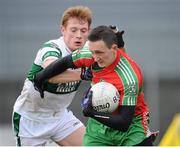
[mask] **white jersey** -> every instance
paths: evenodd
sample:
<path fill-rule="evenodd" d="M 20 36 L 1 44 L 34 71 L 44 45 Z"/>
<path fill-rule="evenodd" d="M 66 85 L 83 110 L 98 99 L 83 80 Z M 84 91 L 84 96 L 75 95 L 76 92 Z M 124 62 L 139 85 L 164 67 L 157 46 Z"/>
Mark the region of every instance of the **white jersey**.
<path fill-rule="evenodd" d="M 32 81 L 33 77 L 35 74 L 43 69 L 42 66 L 43 62 L 47 60 L 48 59 L 52 58 L 56 59 L 61 58 L 71 53 L 71 52 L 67 47 L 64 42 L 63 37 L 58 38 L 60 39 L 55 40 L 51 40 L 45 43 L 43 47 L 39 50 L 37 54 L 31 69 L 24 83 L 24 86 L 20 96 L 17 99 L 14 106 L 14 111 L 18 113 L 22 116 L 32 120 L 40 120 L 54 121 L 54 119 L 58 119 L 61 113 L 63 113 L 70 104 L 72 100 L 75 95 L 76 91 L 80 84 L 80 81 L 70 82 L 67 83 L 51 84 L 47 82 L 45 84 L 45 89 L 44 96 L 43 100 L 40 96 L 39 92 L 35 90 Z M 86 44 L 85 47 L 87 46 Z"/>

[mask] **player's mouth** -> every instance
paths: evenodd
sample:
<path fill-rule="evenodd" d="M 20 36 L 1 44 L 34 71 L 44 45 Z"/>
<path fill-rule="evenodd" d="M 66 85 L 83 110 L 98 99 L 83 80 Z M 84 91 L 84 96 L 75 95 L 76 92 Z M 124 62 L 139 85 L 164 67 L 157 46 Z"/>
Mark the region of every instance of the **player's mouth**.
<path fill-rule="evenodd" d="M 82 46 L 82 42 L 78 41 L 77 40 L 74 44 L 77 46 Z"/>

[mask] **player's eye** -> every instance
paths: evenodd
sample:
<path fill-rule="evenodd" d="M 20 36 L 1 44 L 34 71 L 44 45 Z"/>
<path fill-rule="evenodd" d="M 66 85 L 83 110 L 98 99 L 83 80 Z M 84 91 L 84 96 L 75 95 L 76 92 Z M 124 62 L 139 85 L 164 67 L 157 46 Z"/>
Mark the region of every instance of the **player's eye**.
<path fill-rule="evenodd" d="M 75 32 L 77 31 L 74 29 L 70 31 Z"/>
<path fill-rule="evenodd" d="M 83 33 L 85 33 L 89 30 L 85 29 L 81 29 L 82 34 Z"/>
<path fill-rule="evenodd" d="M 75 28 L 71 28 L 71 32 L 76 32 L 78 30 Z"/>
<path fill-rule="evenodd" d="M 96 54 L 100 54 L 98 55 L 103 54 L 105 53 L 100 50 L 96 50 L 95 53 Z"/>

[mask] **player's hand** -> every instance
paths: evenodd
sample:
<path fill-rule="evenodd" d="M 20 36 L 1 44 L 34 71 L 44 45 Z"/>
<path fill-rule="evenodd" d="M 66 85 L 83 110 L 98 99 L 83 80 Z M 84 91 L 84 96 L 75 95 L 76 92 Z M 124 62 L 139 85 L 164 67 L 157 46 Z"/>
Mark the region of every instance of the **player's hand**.
<path fill-rule="evenodd" d="M 110 25 L 109 28 L 113 31 L 115 32 L 117 39 L 118 43 L 117 41 L 117 44 L 119 48 L 123 48 L 125 43 L 124 42 L 122 35 L 124 34 L 124 30 L 120 31 L 119 31 L 117 26 L 113 25 Z"/>
<path fill-rule="evenodd" d="M 117 33 L 119 31 L 117 26 L 113 25 L 109 25 L 109 28 L 115 33 Z"/>
<path fill-rule="evenodd" d="M 125 43 L 124 42 L 122 35 L 124 34 L 124 31 L 118 31 L 116 34 L 117 40 L 118 42 L 117 43 L 119 48 L 123 48 Z"/>
<path fill-rule="evenodd" d="M 93 109 L 92 104 L 92 98 L 93 92 L 90 90 L 88 90 L 88 91 L 84 97 L 83 97 L 81 101 L 81 105 L 83 113 L 84 116 L 88 117 L 92 116 Z"/>
<path fill-rule="evenodd" d="M 40 94 L 41 98 L 44 98 L 44 83 L 43 85 L 44 82 L 39 79 L 38 73 L 34 76 L 33 80 L 33 84 L 36 91 L 37 90 Z"/>
<path fill-rule="evenodd" d="M 81 69 L 81 75 L 80 75 L 82 80 L 91 81 L 93 77 L 92 72 L 90 67 L 86 69 L 87 68 L 83 67 Z"/>

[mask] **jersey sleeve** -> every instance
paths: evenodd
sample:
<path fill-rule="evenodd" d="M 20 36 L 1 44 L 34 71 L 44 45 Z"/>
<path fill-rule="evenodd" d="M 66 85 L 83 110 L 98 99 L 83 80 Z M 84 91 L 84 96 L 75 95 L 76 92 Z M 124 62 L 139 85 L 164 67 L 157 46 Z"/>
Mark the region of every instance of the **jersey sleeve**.
<path fill-rule="evenodd" d="M 121 58 L 121 60 L 118 64 L 118 72 L 121 78 L 122 86 L 121 92 L 120 95 L 120 105 L 129 106 L 133 106 L 137 105 L 137 101 L 139 90 L 139 80 L 137 75 L 134 69 L 130 63 L 124 58 Z"/>
<path fill-rule="evenodd" d="M 54 43 L 50 41 L 48 43 L 47 41 L 44 45 L 43 43 L 43 47 L 40 49 L 39 50 L 34 61 L 35 64 L 40 66 L 48 59 L 58 59 L 62 57 L 62 53 L 59 47 Z"/>
<path fill-rule="evenodd" d="M 43 62 L 47 60 L 48 59 L 53 59 L 51 58 L 57 59 L 61 57 L 62 55 L 61 51 L 55 43 L 51 42 L 48 42 L 44 44 L 42 49 L 41 50 L 42 54 L 41 55 L 41 59 Z"/>
<path fill-rule="evenodd" d="M 88 48 L 82 48 L 84 49 L 79 49 L 73 52 L 72 55 L 73 63 L 78 67 L 89 67 L 94 61 L 93 56 L 92 58 L 92 54 Z"/>
<path fill-rule="evenodd" d="M 32 66 L 29 72 L 27 77 L 28 77 L 29 80 L 32 80 L 34 75 L 38 72 L 42 70 L 43 69 L 42 65 L 44 61 L 45 62 L 48 59 L 57 59 L 62 57 L 62 55 L 61 51 L 56 44 L 51 41 L 49 41 L 45 43 L 41 49 L 40 48 L 36 55 L 34 62 L 32 65 Z"/>

